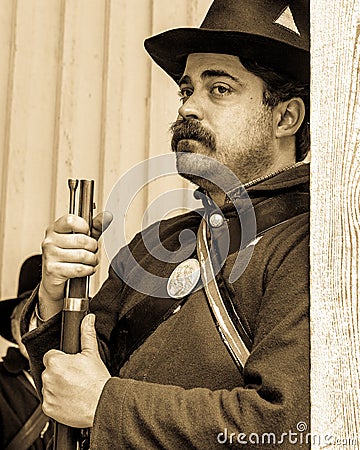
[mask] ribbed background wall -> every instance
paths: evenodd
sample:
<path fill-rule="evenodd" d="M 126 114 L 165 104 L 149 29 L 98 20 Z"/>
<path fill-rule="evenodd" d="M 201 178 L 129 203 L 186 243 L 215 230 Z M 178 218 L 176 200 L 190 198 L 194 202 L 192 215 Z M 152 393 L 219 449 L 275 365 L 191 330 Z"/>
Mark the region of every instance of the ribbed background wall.
<path fill-rule="evenodd" d="M 67 178 L 95 178 L 97 210 L 101 211 L 115 182 L 133 166 L 145 158 L 169 152 L 169 124 L 176 118 L 178 103 L 176 85 L 153 64 L 143 48 L 143 42 L 146 37 L 172 27 L 199 25 L 211 1 L 204 0 L 1 0 L 0 17 L 0 56 L 1 60 L 0 83 L 0 174 L 0 299 L 16 295 L 18 271 L 23 260 L 31 254 L 39 252 L 45 229 L 56 218 L 64 214 L 68 208 Z M 147 204 L 157 195 L 168 188 L 170 180 L 164 180 L 142 191 L 129 214 L 127 232 L 129 237 L 140 228 L 142 216 Z M 106 275 L 108 264 L 104 254 L 102 268 L 92 285 L 94 290 Z M 183 186 L 181 178 L 171 179 L 173 187 Z"/>

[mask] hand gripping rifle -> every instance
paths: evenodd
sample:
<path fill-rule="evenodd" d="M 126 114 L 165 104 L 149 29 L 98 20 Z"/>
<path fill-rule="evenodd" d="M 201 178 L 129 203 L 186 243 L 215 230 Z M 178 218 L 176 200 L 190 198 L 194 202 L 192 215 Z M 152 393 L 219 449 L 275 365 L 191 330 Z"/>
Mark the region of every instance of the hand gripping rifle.
<path fill-rule="evenodd" d="M 87 313 L 89 308 L 89 277 L 82 277 L 68 280 L 66 288 L 66 295 L 64 299 L 62 315 L 61 333 L 60 350 L 69 354 L 74 354 L 81 351 L 80 334 L 80 329 L 81 321 Z M 70 427 L 56 421 L 54 436 L 54 450 L 78 450 L 85 449 L 88 441 L 88 430 L 84 430 Z M 94 184 L 94 180 L 80 180 L 79 204 L 78 215 L 84 218 L 89 225 L 90 233 L 92 228 L 92 218 L 94 206 L 93 200 Z M 76 192 L 79 182 L 77 179 L 69 179 L 68 184 L 70 191 L 70 199 L 69 214 L 75 214 Z"/>

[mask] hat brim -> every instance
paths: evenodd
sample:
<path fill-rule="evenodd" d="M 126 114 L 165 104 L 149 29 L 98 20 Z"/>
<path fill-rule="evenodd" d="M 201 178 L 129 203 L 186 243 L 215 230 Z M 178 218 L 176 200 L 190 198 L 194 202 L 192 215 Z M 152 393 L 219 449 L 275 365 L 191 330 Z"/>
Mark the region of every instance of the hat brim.
<path fill-rule="evenodd" d="M 310 77 L 310 52 L 304 49 L 293 46 L 281 41 L 262 36 L 242 32 L 193 28 L 179 28 L 166 31 L 147 39 L 144 44 L 147 51 L 156 63 L 171 77 L 178 82 L 183 74 L 187 56 L 192 53 L 217 53 L 233 55 L 256 61 L 260 64 L 278 71 L 292 79 L 304 83 L 309 83 Z"/>
<path fill-rule="evenodd" d="M 9 341 L 14 342 L 11 329 L 11 316 L 15 307 L 26 297 L 16 297 L 18 298 L 13 298 L 0 301 L 0 335 L 4 338 Z"/>

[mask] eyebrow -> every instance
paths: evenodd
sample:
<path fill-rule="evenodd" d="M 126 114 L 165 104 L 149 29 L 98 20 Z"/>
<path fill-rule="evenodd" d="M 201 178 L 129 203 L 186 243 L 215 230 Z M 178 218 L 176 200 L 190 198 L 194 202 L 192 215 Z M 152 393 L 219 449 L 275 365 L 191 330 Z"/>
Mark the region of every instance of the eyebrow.
<path fill-rule="evenodd" d="M 204 80 L 209 78 L 220 77 L 224 77 L 229 78 L 235 82 L 241 84 L 240 80 L 236 77 L 223 70 L 213 69 L 209 69 L 204 71 L 201 75 L 201 79 Z M 186 75 L 181 78 L 179 82 L 179 86 L 182 84 L 190 84 L 191 82 L 191 78 L 187 75 Z"/>

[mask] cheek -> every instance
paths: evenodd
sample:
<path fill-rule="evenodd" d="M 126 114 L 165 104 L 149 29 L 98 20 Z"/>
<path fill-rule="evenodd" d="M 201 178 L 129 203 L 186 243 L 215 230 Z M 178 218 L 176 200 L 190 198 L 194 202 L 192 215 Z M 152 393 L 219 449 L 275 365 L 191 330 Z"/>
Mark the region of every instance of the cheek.
<path fill-rule="evenodd" d="M 232 107 L 208 110 L 207 117 L 207 121 L 211 130 L 215 133 L 218 143 L 224 142 L 236 142 L 240 139 L 246 139 L 246 137 L 252 134 L 257 127 L 259 121 L 263 122 L 265 113 L 262 105 L 258 105 L 258 100 L 254 100 L 249 102 L 242 102 L 241 105 L 236 105 Z"/>
<path fill-rule="evenodd" d="M 221 142 L 229 144 L 233 142 L 237 142 L 241 139 L 245 138 L 249 131 L 248 122 L 244 115 L 240 116 L 232 115 L 222 122 L 218 122 L 215 126 L 215 132 L 217 136 L 217 142 L 219 143 Z"/>
<path fill-rule="evenodd" d="M 231 109 L 226 111 L 222 111 L 219 113 L 215 113 L 213 112 L 207 115 L 208 122 L 210 127 L 213 131 L 218 137 L 223 136 L 227 134 L 231 134 L 230 130 L 235 130 L 238 126 L 238 116 L 231 113 Z"/>

